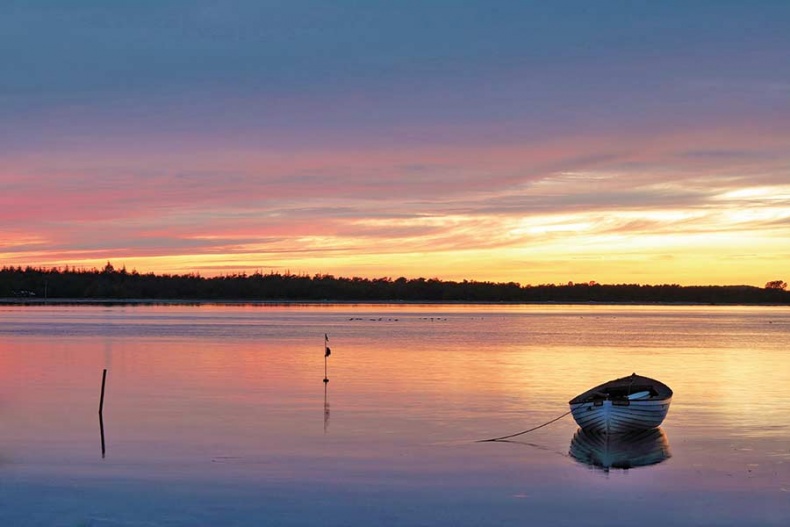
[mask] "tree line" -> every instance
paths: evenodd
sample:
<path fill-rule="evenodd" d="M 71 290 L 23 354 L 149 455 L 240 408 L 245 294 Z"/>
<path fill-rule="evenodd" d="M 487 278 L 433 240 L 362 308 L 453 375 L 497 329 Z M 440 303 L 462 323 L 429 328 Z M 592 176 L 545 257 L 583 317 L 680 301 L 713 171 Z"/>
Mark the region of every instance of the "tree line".
<path fill-rule="evenodd" d="M 481 281 L 449 281 L 432 278 L 346 278 L 323 274 L 309 275 L 282 273 L 231 274 L 215 277 L 203 277 L 195 273 L 178 275 L 130 272 L 124 268 L 117 270 L 109 263 L 102 269 L 82 270 L 65 268 L 3 267 L 0 271 L 0 297 L 12 302 L 60 299 L 116 301 L 131 300 L 224 301 L 384 301 L 473 302 L 502 302 L 519 303 L 542 302 L 570 303 L 587 302 L 612 303 L 790 304 L 790 294 L 784 281 L 771 281 L 763 288 L 748 286 L 682 286 L 675 284 L 653 285 L 627 284 L 604 285 L 595 283 L 523 285 L 514 282 L 500 283 Z"/>

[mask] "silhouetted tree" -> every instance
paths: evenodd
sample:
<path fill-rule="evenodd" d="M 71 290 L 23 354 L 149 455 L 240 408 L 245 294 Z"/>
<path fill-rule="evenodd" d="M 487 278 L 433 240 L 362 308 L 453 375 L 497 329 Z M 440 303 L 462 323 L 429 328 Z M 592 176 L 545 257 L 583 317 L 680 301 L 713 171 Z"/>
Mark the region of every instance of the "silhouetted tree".
<path fill-rule="evenodd" d="M 701 286 L 683 287 L 676 284 L 652 285 L 626 284 L 604 285 L 593 282 L 520 286 L 517 282 L 499 283 L 464 280 L 460 282 L 420 278 L 344 278 L 326 274 L 302 275 L 257 272 L 251 275 L 244 273 L 205 278 L 195 273 L 180 275 L 139 274 L 135 269 L 130 273 L 124 268 L 118 271 L 108 262 L 104 269 L 79 270 L 75 268 L 51 269 L 4 267 L 0 270 L 0 298 L 43 299 L 45 295 L 50 299 L 106 299 L 121 301 L 127 299 L 209 301 L 218 300 L 273 301 L 303 300 L 308 301 L 408 301 L 477 302 L 650 303 L 747 304 L 790 304 L 790 294 L 784 281 L 769 282 L 765 288 L 746 286 Z"/>

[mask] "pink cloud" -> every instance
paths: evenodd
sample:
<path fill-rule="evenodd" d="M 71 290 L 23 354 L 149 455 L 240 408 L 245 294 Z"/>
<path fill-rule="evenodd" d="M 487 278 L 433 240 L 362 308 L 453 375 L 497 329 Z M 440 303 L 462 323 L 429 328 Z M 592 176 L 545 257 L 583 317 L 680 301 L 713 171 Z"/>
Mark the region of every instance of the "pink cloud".
<path fill-rule="evenodd" d="M 55 153 L 40 159 L 5 158 L 0 176 L 5 192 L 0 195 L 0 255 L 14 253 L 14 260 L 29 263 L 87 259 L 263 253 L 270 254 L 343 254 L 431 252 L 464 249 L 491 250 L 520 242 L 504 235 L 505 223 L 536 215 L 630 210 L 707 209 L 723 206 L 713 198 L 746 185 L 772 185 L 786 182 L 786 136 L 759 129 L 706 129 L 702 127 L 680 133 L 580 136 L 520 144 L 389 147 L 370 149 L 282 151 L 224 149 L 157 151 L 150 156 L 133 155 L 133 149 L 88 155 L 84 152 Z M 614 233 L 697 232 L 711 226 L 637 218 L 603 227 Z M 330 237 L 339 249 L 303 240 Z M 773 221 L 780 228 L 784 223 L 780 218 Z"/>

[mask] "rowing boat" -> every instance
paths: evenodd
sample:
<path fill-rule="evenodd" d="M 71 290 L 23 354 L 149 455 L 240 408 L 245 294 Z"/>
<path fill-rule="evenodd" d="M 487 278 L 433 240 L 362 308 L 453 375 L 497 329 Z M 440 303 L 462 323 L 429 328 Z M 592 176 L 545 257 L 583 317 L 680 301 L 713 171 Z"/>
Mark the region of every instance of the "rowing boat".
<path fill-rule="evenodd" d="M 659 427 L 668 413 L 673 393 L 668 386 L 656 380 L 633 373 L 632 375 L 609 381 L 580 394 L 569 401 L 571 412 L 578 425 L 584 430 L 601 433 L 616 434 Z"/>

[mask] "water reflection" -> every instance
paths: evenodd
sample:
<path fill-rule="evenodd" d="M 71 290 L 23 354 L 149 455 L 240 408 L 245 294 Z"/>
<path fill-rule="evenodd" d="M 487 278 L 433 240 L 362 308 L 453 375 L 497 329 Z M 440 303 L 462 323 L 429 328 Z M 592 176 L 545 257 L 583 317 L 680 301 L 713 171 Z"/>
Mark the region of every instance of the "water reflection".
<path fill-rule="evenodd" d="M 623 434 L 603 434 L 586 431 L 580 428 L 575 434 L 570 444 L 569 454 L 577 461 L 608 472 L 611 469 L 625 469 L 653 465 L 660 463 L 671 457 L 667 435 L 661 428 L 650 429 Z"/>
<path fill-rule="evenodd" d="M 145 306 L 101 312 L 92 308 L 0 309 L 0 525 L 90 524 L 105 516 L 129 524 L 156 524 L 169 517 L 171 525 L 253 525 L 268 517 L 271 523 L 350 525 L 383 523 L 454 525 L 517 524 L 527 514 L 544 525 L 573 524 L 579 516 L 604 518 L 614 527 L 646 517 L 646 525 L 694 526 L 704 517 L 709 524 L 781 526 L 790 524 L 788 422 L 785 402 L 790 395 L 790 306 L 729 311 L 707 308 L 564 307 L 406 306 L 323 307 Z M 667 431 L 673 433 L 673 460 L 650 470 L 615 470 L 660 462 L 670 457 L 666 437 L 659 430 L 629 444 L 599 444 L 580 434 L 569 447 L 576 428 L 569 418 L 523 438 L 527 446 L 474 446 L 470 440 L 536 426 L 565 411 L 565 401 L 602 379 L 624 371 L 651 371 L 677 390 Z M 331 330 L 335 348 L 342 342 L 342 360 L 334 362 L 332 383 L 321 383 L 316 334 Z M 102 368 L 106 368 L 106 460 L 99 458 L 96 424 Z M 371 311 L 397 315 L 398 323 L 369 321 Z M 568 508 L 561 499 L 566 490 L 579 489 Z M 322 428 L 318 427 L 318 409 L 323 405 Z M 758 384 L 763 397 L 752 396 Z"/>
<path fill-rule="evenodd" d="M 101 412 L 99 414 L 99 426 L 100 430 L 101 448 L 102 458 L 106 457 L 105 435 L 104 431 L 103 416 Z"/>
<path fill-rule="evenodd" d="M 328 400 L 328 383 L 324 383 L 324 433 L 326 434 L 328 430 L 329 425 L 330 413 L 330 406 Z"/>

